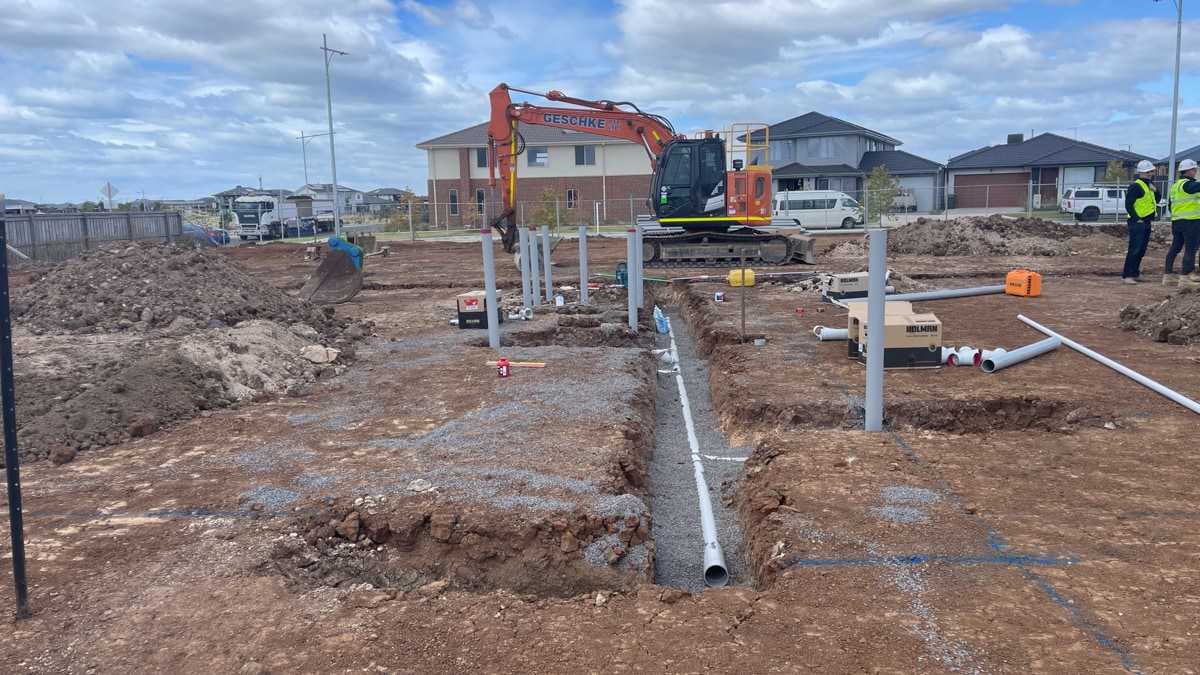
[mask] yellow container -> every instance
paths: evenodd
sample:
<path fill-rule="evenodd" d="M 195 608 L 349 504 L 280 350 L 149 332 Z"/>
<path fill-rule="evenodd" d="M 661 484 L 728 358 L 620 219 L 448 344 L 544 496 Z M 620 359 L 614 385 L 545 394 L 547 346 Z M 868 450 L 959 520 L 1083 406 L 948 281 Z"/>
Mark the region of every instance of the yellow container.
<path fill-rule="evenodd" d="M 730 271 L 727 278 L 729 285 L 735 287 L 739 287 L 743 285 L 743 276 L 745 286 L 751 287 L 755 285 L 755 272 L 751 269 L 739 269 Z"/>

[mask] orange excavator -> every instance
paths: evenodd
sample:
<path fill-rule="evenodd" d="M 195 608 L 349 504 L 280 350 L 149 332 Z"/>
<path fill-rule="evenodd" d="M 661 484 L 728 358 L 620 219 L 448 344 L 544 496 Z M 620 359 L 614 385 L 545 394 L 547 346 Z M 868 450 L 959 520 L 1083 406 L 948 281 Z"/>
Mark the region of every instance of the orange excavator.
<path fill-rule="evenodd" d="M 648 204 L 657 219 L 647 223 L 643 241 L 643 261 L 652 266 L 737 265 L 744 255 L 747 263 L 785 264 L 795 259 L 812 264 L 813 239 L 796 226 L 772 226 L 771 175 L 767 162 L 767 124 L 739 124 L 724 135 L 709 130 L 689 139 L 677 132 L 665 117 L 644 112 L 632 103 L 576 99 L 557 91 L 538 93 L 501 84 L 490 92 L 491 114 L 488 130 L 489 185 L 500 188 L 502 205 L 490 226 L 500 231 L 506 252 L 513 253 L 517 245 L 517 158 L 526 150 L 519 128 L 521 124 L 548 126 L 632 141 L 644 147 L 654 174 Z M 515 91 L 578 107 L 546 107 L 525 102 L 513 103 L 510 93 Z M 727 164 L 727 142 L 731 153 L 744 152 L 744 157 Z"/>

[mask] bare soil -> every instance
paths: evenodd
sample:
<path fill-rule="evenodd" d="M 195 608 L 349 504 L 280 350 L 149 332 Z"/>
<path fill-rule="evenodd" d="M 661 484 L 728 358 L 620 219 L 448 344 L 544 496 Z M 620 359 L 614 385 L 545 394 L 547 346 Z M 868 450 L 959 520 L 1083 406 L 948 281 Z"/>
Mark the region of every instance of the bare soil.
<path fill-rule="evenodd" d="M 602 344 L 601 325 L 619 324 L 623 295 L 611 291 L 598 314 L 574 306 L 503 324 L 504 356 L 548 364 L 497 379 L 477 333 L 451 327 L 454 294 L 480 287 L 478 244 L 393 244 L 393 256 L 367 260 L 368 287 L 337 316 L 374 322 L 376 333 L 341 376 L 314 381 L 311 393 L 223 409 L 57 467 L 46 461 L 23 467 L 33 615 L 0 638 L 0 671 L 38 673 L 143 672 L 467 672 L 1198 672 L 1200 573 L 1196 567 L 1194 415 L 1066 349 L 990 375 L 969 368 L 887 373 L 887 434 L 859 432 L 864 375 L 839 344 L 814 341 L 813 324 L 838 325 L 839 313 L 810 292 L 770 283 L 747 289 L 747 337 L 765 337 L 765 347 L 742 342 L 738 293 L 716 284 L 652 285 L 659 302 L 678 302 L 702 351 L 709 355 L 712 403 L 733 443 L 757 445 L 731 498 L 741 512 L 754 586 L 689 593 L 650 584 L 656 524 L 646 514 L 645 462 L 653 445 L 654 369 L 641 344 Z M 1120 327 L 1120 307 L 1151 304 L 1174 294 L 1169 288 L 1119 284 L 1120 253 L 1048 258 L 893 256 L 895 271 L 936 288 L 994 283 L 1008 269 L 1035 264 L 1046 280 L 1040 299 L 992 296 L 924 305 L 943 319 L 948 343 L 1012 347 L 1040 338 L 1014 318 L 1022 312 L 1181 391 L 1200 394 L 1194 345 L 1156 344 Z M 294 292 L 312 269 L 281 244 L 231 251 L 259 280 Z M 621 239 L 589 242 L 591 269 L 606 272 L 624 253 Z M 577 285 L 578 267 L 569 241 L 556 252 L 556 278 Z M 850 271 L 861 259 L 822 259 L 822 271 Z M 505 295 L 520 287 L 516 269 L 498 266 Z M 731 300 L 713 303 L 718 288 Z"/>
<path fill-rule="evenodd" d="M 1189 345 L 1197 341 L 1200 336 L 1200 294 L 1194 288 L 1183 288 L 1178 292 L 1154 303 L 1138 306 L 1130 305 L 1120 311 L 1121 327 L 1158 342 L 1163 342 L 1175 345 Z"/>

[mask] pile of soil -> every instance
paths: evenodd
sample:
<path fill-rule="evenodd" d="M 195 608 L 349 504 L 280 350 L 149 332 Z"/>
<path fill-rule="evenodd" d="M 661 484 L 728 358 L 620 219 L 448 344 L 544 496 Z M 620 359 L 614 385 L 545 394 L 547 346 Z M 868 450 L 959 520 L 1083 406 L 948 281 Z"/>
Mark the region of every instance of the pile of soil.
<path fill-rule="evenodd" d="M 363 328 L 352 329 L 349 320 L 335 318 L 333 310 L 306 304 L 252 277 L 243 268 L 216 252 L 164 243 L 138 242 L 100 248 L 63 262 L 32 270 L 29 282 L 13 290 L 12 314 L 18 324 L 25 326 L 34 334 L 81 334 L 141 331 L 167 327 L 204 328 L 215 322 L 232 326 L 249 319 L 263 319 L 285 324 L 307 324 L 332 343 L 346 332 L 361 333 Z"/>
<path fill-rule="evenodd" d="M 1200 342 L 1200 290 L 1191 288 L 1183 288 L 1176 294 L 1156 303 L 1139 307 L 1128 306 L 1120 312 L 1121 326 L 1126 330 L 1133 331 L 1152 340 L 1177 345 L 1187 345 Z"/>
<path fill-rule="evenodd" d="M 354 355 L 354 342 L 372 333 L 373 325 L 335 317 L 333 310 L 307 305 L 249 275 L 240 266 L 214 253 L 167 244 L 139 243 L 101 249 L 65 262 L 33 270 L 30 282 L 13 291 L 13 310 L 17 325 L 14 342 L 19 446 L 24 460 L 50 459 L 59 464 L 71 460 L 78 451 L 118 444 L 214 409 L 237 406 L 276 395 L 304 396 L 316 380 L 336 375 Z M 314 364 L 299 353 L 309 345 L 333 346 L 341 352 L 335 364 Z"/>
<path fill-rule="evenodd" d="M 913 223 L 889 232 L 888 241 L 889 253 L 940 256 L 989 256 L 998 255 L 1061 256 L 1078 255 L 1080 251 L 1079 239 L 1089 240 L 1086 248 L 1090 250 L 1098 246 L 1107 249 L 1110 243 L 1116 248 L 1123 246 L 1125 234 L 1116 235 L 1115 229 L 1125 230 L 1124 226 L 1111 226 L 1096 228 L 1084 225 L 1062 224 L 1035 218 L 1012 218 L 995 215 L 987 217 L 970 217 L 947 220 L 920 218 Z M 826 253 L 832 257 L 862 257 L 868 253 L 865 239 L 840 243 Z"/>

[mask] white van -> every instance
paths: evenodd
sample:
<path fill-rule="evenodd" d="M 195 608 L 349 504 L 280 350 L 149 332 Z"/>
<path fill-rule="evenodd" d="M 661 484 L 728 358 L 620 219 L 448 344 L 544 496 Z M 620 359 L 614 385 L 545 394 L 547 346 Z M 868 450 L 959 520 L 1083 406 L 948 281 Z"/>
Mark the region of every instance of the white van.
<path fill-rule="evenodd" d="M 785 191 L 774 194 L 774 217 L 798 220 L 801 226 L 810 229 L 839 228 L 850 228 L 862 223 L 858 209 L 858 202 L 843 192 L 823 190 L 817 191 Z"/>

